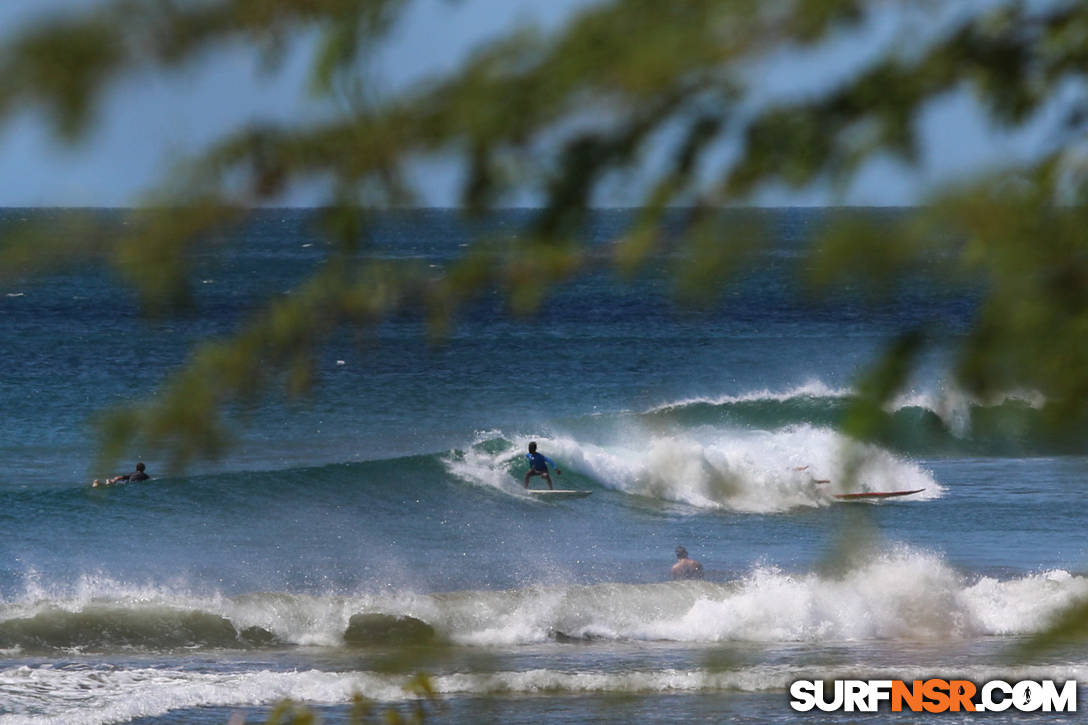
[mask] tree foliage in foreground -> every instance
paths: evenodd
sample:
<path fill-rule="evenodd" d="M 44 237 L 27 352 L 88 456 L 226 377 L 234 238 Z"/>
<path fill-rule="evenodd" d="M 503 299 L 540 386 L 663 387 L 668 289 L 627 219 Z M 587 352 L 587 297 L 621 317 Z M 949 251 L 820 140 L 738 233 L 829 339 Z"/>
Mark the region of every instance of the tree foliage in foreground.
<path fill-rule="evenodd" d="M 358 694 L 353 696 L 352 705 L 348 713 L 348 722 L 352 725 L 370 725 L 376 723 L 385 723 L 385 725 L 422 725 L 443 709 L 429 677 L 423 674 L 419 674 L 410 678 L 404 685 L 405 692 L 414 699 L 406 712 L 391 706 L 380 710 L 370 701 Z M 271 711 L 264 725 L 320 725 L 321 718 L 312 710 L 291 701 L 284 701 Z M 244 725 L 244 717 L 239 722 L 235 717 L 226 725 Z"/>
<path fill-rule="evenodd" d="M 920 156 L 919 119 L 933 100 L 969 93 L 997 125 L 1017 129 L 1045 108 L 1065 113 L 1047 154 L 948 191 L 901 224 L 832 229 L 801 263 L 818 285 L 860 284 L 890 295 L 913 271 L 924 269 L 985 290 L 977 318 L 967 338 L 956 342 L 955 383 L 983 398 L 1018 388 L 1041 392 L 1055 421 L 1088 419 L 1088 260 L 1080 232 L 1086 215 L 1079 152 L 1086 107 L 1066 91 L 1084 81 L 1088 50 L 1088 8 L 1078 3 L 1005 3 L 931 27 L 925 20 L 945 4 L 843 0 L 687 0 L 683 1 L 621 0 L 592 4 L 552 35 L 522 29 L 491 43 L 446 75 L 392 93 L 367 92 L 367 58 L 406 7 L 400 0 L 207 0 L 196 2 L 106 0 L 81 15 L 60 16 L 9 38 L 0 53 L 0 119 L 32 107 L 47 115 L 60 138 L 77 140 L 89 127 L 108 88 L 135 74 L 185 67 L 216 47 L 242 42 L 273 64 L 286 48 L 301 44 L 311 51 L 310 92 L 323 110 L 318 119 L 227 128 L 221 139 L 148 194 L 148 205 L 121 234 L 89 224 L 62 236 L 49 229 L 12 228 L 2 238 L 0 275 L 9 282 L 59 261 L 105 260 L 122 270 L 150 312 L 169 312 L 188 300 L 187 259 L 219 229 L 241 221 L 252 206 L 273 203 L 301 184 L 315 184 L 328 193 L 321 215 L 330 253 L 309 282 L 226 339 L 205 343 L 137 416 L 127 411 L 107 424 L 107 455 L 134 445 L 168 454 L 175 464 L 222 452 L 224 407 L 280 385 L 297 394 L 310 384 L 315 349 L 342 327 L 365 331 L 391 313 L 408 307 L 426 310 L 434 331 L 446 329 L 467 299 L 497 287 L 517 314 L 536 310 L 548 288 L 602 263 L 585 249 L 577 233 L 603 184 L 626 183 L 642 192 L 641 213 L 612 248 L 616 270 L 630 276 L 665 243 L 661 218 L 672 206 L 686 209 L 683 230 L 669 238 L 690 260 L 678 273 L 683 299 L 708 300 L 742 263 L 754 237 L 750 230 L 727 227 L 714 208 L 742 203 L 769 186 L 847 185 L 868 160 L 894 158 L 909 166 Z M 376 211 L 413 204 L 412 165 L 431 158 L 458 160 L 465 169 L 459 192 L 466 215 L 481 215 L 528 190 L 544 203 L 516 240 L 482 241 L 440 272 L 364 259 L 357 254 Z M 900 31 L 875 58 L 821 91 L 758 102 L 759 62 L 781 52 L 804 56 L 864 35 L 866 23 L 883 14 L 898 19 Z M 864 437 L 880 427 L 881 403 L 904 382 L 919 351 L 938 342 L 930 330 L 908 330 L 867 390 L 849 431 Z M 664 162 L 646 163 L 651 149 L 667 148 Z"/>
<path fill-rule="evenodd" d="M 859 438 L 880 433 L 884 402 L 902 387 L 927 347 L 952 345 L 954 384 L 983 399 L 1013 390 L 1036 390 L 1046 402 L 1044 419 L 1069 425 L 1088 422 L 1088 222 L 1083 145 L 1088 64 L 1088 3 L 995 1 L 982 10 L 950 12 L 946 3 L 845 0 L 611 0 L 590 5 L 553 34 L 520 28 L 480 49 L 458 68 L 405 89 L 377 93 L 366 84 L 368 57 L 407 7 L 402 0 L 105 0 L 82 14 L 62 16 L 24 30 L 0 47 L 0 122 L 31 108 L 45 114 L 60 139 L 77 140 L 89 129 L 108 89 L 138 74 L 187 67 L 215 48 L 242 43 L 273 67 L 286 48 L 302 45 L 311 52 L 309 90 L 322 112 L 230 130 L 156 189 L 122 234 L 89 222 L 65 233 L 23 226 L 6 230 L 0 242 L 0 284 L 60 263 L 100 262 L 115 265 L 134 286 L 149 312 L 168 313 L 188 300 L 187 260 L 220 229 L 239 222 L 254 205 L 273 204 L 301 185 L 318 186 L 327 195 L 320 215 L 329 250 L 321 267 L 294 294 L 273 304 L 227 339 L 205 342 L 147 406 L 110 418 L 105 439 L 107 457 L 134 445 L 169 456 L 175 465 L 221 452 L 226 407 L 280 389 L 295 395 L 310 385 L 315 351 L 344 327 L 364 334 L 396 310 L 421 309 L 438 335 L 452 323 L 460 307 L 484 291 L 499 289 L 514 313 L 532 313 L 550 287 L 607 263 L 631 278 L 668 243 L 689 261 L 678 273 L 682 298 L 706 301 L 742 265 L 757 234 L 728 226 L 714 209 L 746 202 L 766 188 L 846 188 L 868 162 L 894 160 L 909 168 L 921 159 L 921 118 L 936 102 L 966 93 L 998 129 L 1016 130 L 1040 117 L 1057 118 L 1044 152 L 934 193 L 925 205 L 892 226 L 857 223 L 829 229 L 798 264 L 818 289 L 852 284 L 889 297 L 918 270 L 980 292 L 979 309 L 967 336 L 943 340 L 935 327 L 906 331 L 859 387 L 863 394 L 846 427 Z M 480 216 L 528 192 L 543 202 L 516 239 L 482 240 L 438 273 L 358 255 L 376 211 L 413 204 L 412 169 L 425 159 L 456 160 L 464 171 L 458 192 L 465 215 Z M 879 52 L 842 77 L 789 97 L 761 96 L 760 61 L 787 53 L 804 60 L 860 36 L 880 17 L 893 19 L 897 30 Z M 617 184 L 640 194 L 639 212 L 605 261 L 587 251 L 578 233 L 602 187 Z M 664 234 L 663 215 L 683 208 L 683 229 Z"/>

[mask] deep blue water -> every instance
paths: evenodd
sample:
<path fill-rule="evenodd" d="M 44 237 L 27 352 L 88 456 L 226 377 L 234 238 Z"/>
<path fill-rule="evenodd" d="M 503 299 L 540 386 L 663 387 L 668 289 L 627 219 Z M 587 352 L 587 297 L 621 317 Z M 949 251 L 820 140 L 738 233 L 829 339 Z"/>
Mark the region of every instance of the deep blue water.
<path fill-rule="evenodd" d="M 533 318 L 511 317 L 498 290 L 485 290 L 441 345 L 427 341 L 421 314 L 406 310 L 360 341 L 347 330 L 333 337 L 319 359 L 317 385 L 306 401 L 270 399 L 233 410 L 236 444 L 226 458 L 171 472 L 161 452 L 133 450 L 122 467 L 146 460 L 153 481 L 96 490 L 94 414 L 143 399 L 186 360 L 192 343 L 230 333 L 265 302 L 290 293 L 327 253 L 307 211 L 265 210 L 192 259 L 193 307 L 179 315 L 148 319 L 111 268 L 78 267 L 0 289 L 0 422 L 0 723 L 225 722 L 237 710 L 256 720 L 283 696 L 310 703 L 330 722 L 344 721 L 353 691 L 405 708 L 404 674 L 388 669 L 389 651 L 345 641 L 352 614 L 408 615 L 432 626 L 441 644 L 405 666 L 432 672 L 450 720 L 461 722 L 791 722 L 787 686 L 793 679 L 845 676 L 1084 677 L 1088 659 L 1073 649 L 1040 662 L 1008 664 L 1006 651 L 1088 590 L 1088 542 L 1078 500 L 1088 463 L 1079 432 L 1035 433 L 1040 401 L 1027 390 L 993 401 L 973 401 L 949 384 L 942 348 L 926 357 L 910 389 L 890 405 L 891 432 L 886 440 L 854 449 L 838 431 L 859 373 L 895 335 L 917 327 L 954 342 L 971 321 L 976 292 L 948 291 L 920 279 L 880 305 L 848 290 L 818 299 L 808 296 L 799 262 L 815 231 L 838 214 L 897 212 L 797 209 L 754 211 L 767 230 L 767 246 L 708 310 L 675 305 L 669 274 L 677 255 L 656 256 L 638 279 L 625 283 L 603 269 L 556 288 Z M 513 210 L 474 228 L 445 210 L 385 216 L 361 255 L 442 266 L 478 234 L 514 234 L 529 214 Z M 564 469 L 556 484 L 593 491 L 589 498 L 553 503 L 534 500 L 521 488 L 525 445 L 532 439 Z M 601 211 L 585 233 L 602 257 L 633 217 L 628 211 Z M 673 583 L 667 573 L 680 543 L 706 567 L 706 581 Z M 875 505 L 839 503 L 835 492 L 922 490 Z M 5 210 L 2 221 L 61 221 L 65 211 Z M 864 460 L 855 481 L 842 473 L 854 453 Z"/>

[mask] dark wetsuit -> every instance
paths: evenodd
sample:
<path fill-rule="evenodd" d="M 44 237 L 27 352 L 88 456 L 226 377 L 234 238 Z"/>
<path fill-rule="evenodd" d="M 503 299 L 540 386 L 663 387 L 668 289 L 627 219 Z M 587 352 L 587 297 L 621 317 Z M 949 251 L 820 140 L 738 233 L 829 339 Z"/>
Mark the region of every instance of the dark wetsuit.
<path fill-rule="evenodd" d="M 122 475 L 118 477 L 118 480 L 129 481 L 142 481 L 147 480 L 151 477 L 146 472 L 140 471 L 136 471 L 131 473 Z"/>

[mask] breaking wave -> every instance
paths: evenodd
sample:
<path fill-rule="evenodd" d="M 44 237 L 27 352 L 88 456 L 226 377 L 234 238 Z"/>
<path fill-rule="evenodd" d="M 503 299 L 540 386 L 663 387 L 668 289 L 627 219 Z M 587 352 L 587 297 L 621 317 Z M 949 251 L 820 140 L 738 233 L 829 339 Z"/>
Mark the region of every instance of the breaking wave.
<path fill-rule="evenodd" d="M 910 500 L 939 498 L 943 489 L 930 473 L 918 465 L 873 445 L 859 444 L 830 429 L 805 424 L 769 431 L 708 427 L 671 432 L 630 427 L 612 441 L 597 443 L 569 436 L 537 437 L 542 449 L 578 474 L 558 483 L 583 481 L 627 494 L 695 507 L 757 513 L 781 512 L 801 507 L 823 507 L 835 502 L 834 494 L 924 489 Z M 463 481 L 521 495 L 517 477 L 524 468 L 524 452 L 527 439 L 490 433 L 467 450 L 453 453 L 446 462 L 450 472 Z"/>
<path fill-rule="evenodd" d="M 368 671 L 341 672 L 312 670 L 288 672 L 256 671 L 227 673 L 153 669 L 122 670 L 106 666 L 66 666 L 18 667 L 0 671 L 10 713 L 0 715 L 0 725 L 95 725 L 163 715 L 172 711 L 200 707 L 238 707 L 270 705 L 286 699 L 320 705 L 348 704 L 356 694 L 381 703 L 417 700 L 409 677 Z M 593 670 L 582 671 L 542 668 L 519 671 L 436 674 L 429 679 L 435 694 L 441 697 L 624 695 L 785 691 L 795 679 L 844 679 L 858 676 L 853 668 L 846 666 L 759 665 L 736 669 L 663 669 L 614 672 Z M 1085 666 L 972 666 L 949 667 L 943 674 L 978 682 L 999 678 L 1013 681 L 1025 679 L 1085 680 L 1088 672 Z M 866 676 L 883 679 L 924 679 L 933 675 L 931 667 L 869 667 Z"/>
<path fill-rule="evenodd" d="M 322 596 L 280 593 L 257 593 L 231 597 L 202 597 L 164 589 L 135 596 L 120 582 L 98 581 L 95 595 L 74 599 L 25 597 L 0 604 L 0 648 L 9 652 L 147 650 L 305 646 L 350 647 L 344 635 L 354 614 L 417 620 L 433 628 L 439 641 L 456 646 L 517 646 L 554 641 L 659 641 L 693 643 L 752 642 L 828 642 L 884 640 L 930 641 L 983 636 L 1020 636 L 1040 631 L 1061 610 L 1088 595 L 1088 579 L 1059 569 L 1003 580 L 986 576 L 967 578 L 933 554 L 902 548 L 872 556 L 843 573 L 792 573 L 771 567 L 757 567 L 736 580 L 638 584 L 612 583 L 436 593 L 390 592 Z"/>

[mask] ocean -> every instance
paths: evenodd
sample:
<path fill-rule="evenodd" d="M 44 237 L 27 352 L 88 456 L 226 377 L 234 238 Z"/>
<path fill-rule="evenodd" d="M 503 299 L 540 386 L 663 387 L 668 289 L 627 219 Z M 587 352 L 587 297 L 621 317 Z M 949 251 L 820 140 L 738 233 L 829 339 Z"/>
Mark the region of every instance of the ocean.
<path fill-rule="evenodd" d="M 489 290 L 466 310 L 443 343 L 428 340 L 421 316 L 408 310 L 363 336 L 344 330 L 321 353 L 315 387 L 306 399 L 256 401 L 232 409 L 234 444 L 225 457 L 172 473 L 158 450 L 131 450 L 118 471 L 94 470 L 97 414 L 141 401 L 186 360 L 192 343 L 227 334 L 264 303 L 290 293 L 327 253 L 310 211 L 268 209 L 193 256 L 193 308 L 177 316 L 147 319 L 110 267 L 74 266 L 0 288 L 0 457 L 0 724 L 261 723 L 285 697 L 310 707 L 327 723 L 349 722 L 354 695 L 407 714 L 421 702 L 413 675 L 426 672 L 436 697 L 426 701 L 429 721 L 525 723 L 769 723 L 833 721 L 960 722 L 966 715 L 794 712 L 788 688 L 794 680 L 958 678 L 1088 680 L 1088 653 L 1075 643 L 1026 658 L 1015 649 L 1068 605 L 1088 596 L 1088 541 L 1079 501 L 1088 464 L 1082 436 L 1039 434 L 1034 427 L 1042 400 L 1027 390 L 980 402 L 951 384 L 947 347 L 926 355 L 908 389 L 889 405 L 892 432 L 879 443 L 853 444 L 838 431 L 862 372 L 902 330 L 919 328 L 953 342 L 970 326 L 978 294 L 916 280 L 878 303 L 856 290 L 812 297 L 804 281 L 803 257 L 817 230 L 844 214 L 896 216 L 903 210 L 773 209 L 742 212 L 763 222 L 767 245 L 706 310 L 674 304 L 674 254 L 660 254 L 631 282 L 601 268 L 554 289 L 533 318 L 511 317 L 500 294 Z M 362 255 L 440 266 L 459 256 L 479 231 L 450 210 L 422 210 L 381 216 Z M 542 502 L 521 487 L 529 440 L 561 467 L 556 487 L 591 490 L 589 498 Z M 585 237 L 602 255 L 635 216 L 630 210 L 595 211 Z M 670 581 L 675 547 L 683 545 L 706 569 L 701 581 Z M 59 231 L 70 211 L 6 209 L 0 223 L 55 222 Z M 146 461 L 151 481 L 91 489 L 90 480 L 131 469 Z M 486 222 L 486 234 L 516 234 L 532 212 L 510 210 Z M 876 503 L 843 503 L 834 493 L 921 490 Z M 987 723 L 1069 719 L 1069 715 L 1010 712 L 987 714 Z M 864 461 L 852 480 L 843 471 L 860 450 Z M 376 634 L 358 634 L 358 622 L 377 623 Z M 121 222 L 123 211 L 95 212 Z"/>

